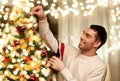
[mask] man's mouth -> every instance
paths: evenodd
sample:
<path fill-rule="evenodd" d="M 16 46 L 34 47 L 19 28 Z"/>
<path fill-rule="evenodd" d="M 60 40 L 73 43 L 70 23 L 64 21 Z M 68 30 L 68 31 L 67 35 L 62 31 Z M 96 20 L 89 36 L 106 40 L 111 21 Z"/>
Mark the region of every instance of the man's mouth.
<path fill-rule="evenodd" d="M 85 41 L 81 41 L 80 44 L 81 45 L 86 44 L 86 42 Z"/>

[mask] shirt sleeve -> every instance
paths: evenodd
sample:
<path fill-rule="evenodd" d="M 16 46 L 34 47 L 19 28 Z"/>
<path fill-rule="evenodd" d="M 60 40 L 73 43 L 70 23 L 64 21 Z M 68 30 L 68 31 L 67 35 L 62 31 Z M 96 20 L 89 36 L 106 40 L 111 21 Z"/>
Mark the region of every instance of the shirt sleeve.
<path fill-rule="evenodd" d="M 73 76 L 70 71 L 66 68 L 59 73 L 68 81 L 77 81 Z"/>
<path fill-rule="evenodd" d="M 47 19 L 43 20 L 39 20 L 39 31 L 40 35 L 46 44 L 53 52 L 57 53 L 58 46 L 58 42 L 54 36 L 49 28 L 49 23 L 48 25 Z"/>

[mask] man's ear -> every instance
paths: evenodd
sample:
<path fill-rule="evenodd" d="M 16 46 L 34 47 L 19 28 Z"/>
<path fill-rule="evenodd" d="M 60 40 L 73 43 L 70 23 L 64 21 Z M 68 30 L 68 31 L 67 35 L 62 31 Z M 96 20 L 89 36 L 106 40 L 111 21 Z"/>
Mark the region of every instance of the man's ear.
<path fill-rule="evenodd" d="M 101 41 L 100 40 L 96 40 L 95 44 L 94 45 L 95 48 L 97 48 L 101 45 Z"/>

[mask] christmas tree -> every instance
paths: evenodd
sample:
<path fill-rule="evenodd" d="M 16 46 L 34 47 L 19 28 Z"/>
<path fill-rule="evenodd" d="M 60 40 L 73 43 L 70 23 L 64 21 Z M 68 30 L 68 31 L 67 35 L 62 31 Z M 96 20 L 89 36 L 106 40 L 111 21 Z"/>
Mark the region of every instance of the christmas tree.
<path fill-rule="evenodd" d="M 32 15 L 30 14 L 31 6 L 26 1 L 22 0 L 18 3 L 21 5 L 17 5 L 13 6 L 12 10 L 9 17 L 9 21 L 6 24 L 4 28 L 2 28 L 0 39 L 4 40 L 5 42 L 0 51 L 0 81 L 56 81 L 55 74 L 55 72 L 50 68 L 50 64 L 48 62 L 49 59 L 46 45 L 44 43 L 40 37 L 40 35 L 39 34 L 35 32 L 35 28 L 38 26 L 36 18 Z"/>

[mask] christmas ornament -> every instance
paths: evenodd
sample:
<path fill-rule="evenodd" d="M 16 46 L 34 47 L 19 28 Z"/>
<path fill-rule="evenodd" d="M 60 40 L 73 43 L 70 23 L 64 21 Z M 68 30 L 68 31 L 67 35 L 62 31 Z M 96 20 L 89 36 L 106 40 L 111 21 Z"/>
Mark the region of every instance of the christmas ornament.
<path fill-rule="evenodd" d="M 31 57 L 29 56 L 27 56 L 25 60 L 27 62 L 31 61 Z"/>
<path fill-rule="evenodd" d="M 4 53 L 8 53 L 8 51 L 9 51 L 7 47 L 3 47 L 3 51 Z"/>
<path fill-rule="evenodd" d="M 42 57 L 46 57 L 47 56 L 47 52 L 44 48 L 42 51 L 41 49 L 41 55 Z"/>
<path fill-rule="evenodd" d="M 16 46 L 20 44 L 19 40 L 14 40 L 14 42 L 13 46 Z"/>
<path fill-rule="evenodd" d="M 9 57 L 5 57 L 4 60 L 5 64 L 6 63 L 10 62 L 10 58 Z"/>
<path fill-rule="evenodd" d="M 26 28 L 25 26 L 17 26 L 17 30 L 20 35 L 22 35 L 24 32 Z"/>
<path fill-rule="evenodd" d="M 27 81 L 39 81 L 39 78 L 34 75 L 31 75 L 29 80 Z"/>
<path fill-rule="evenodd" d="M 14 21 L 13 20 L 9 20 L 11 21 L 8 21 L 9 25 L 14 25 Z"/>
<path fill-rule="evenodd" d="M 30 40 L 30 38 L 26 37 L 24 40 L 27 42 L 31 41 Z"/>

